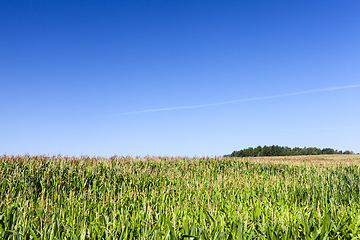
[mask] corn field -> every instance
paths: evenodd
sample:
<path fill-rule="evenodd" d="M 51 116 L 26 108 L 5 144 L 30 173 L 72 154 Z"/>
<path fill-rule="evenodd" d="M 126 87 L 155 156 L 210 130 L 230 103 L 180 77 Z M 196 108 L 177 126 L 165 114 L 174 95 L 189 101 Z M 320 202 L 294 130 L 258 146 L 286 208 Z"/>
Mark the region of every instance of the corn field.
<path fill-rule="evenodd" d="M 329 164 L 288 164 L 237 158 L 202 158 L 146 157 L 142 158 L 120 157 L 101 158 L 97 157 L 31 156 L 14 156 L 2 155 L 0 159 L 0 239 L 180 239 L 352 239 L 360 239 L 360 167 L 349 160 L 348 164 L 337 163 Z"/>

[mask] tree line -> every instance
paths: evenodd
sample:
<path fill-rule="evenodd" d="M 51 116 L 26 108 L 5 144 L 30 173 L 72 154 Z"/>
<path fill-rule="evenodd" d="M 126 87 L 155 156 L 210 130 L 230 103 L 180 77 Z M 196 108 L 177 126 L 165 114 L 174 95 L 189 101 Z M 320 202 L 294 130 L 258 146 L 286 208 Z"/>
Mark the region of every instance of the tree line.
<path fill-rule="evenodd" d="M 310 155 L 333 154 L 354 154 L 354 152 L 349 150 L 343 151 L 339 151 L 331 148 L 327 148 L 319 149 L 321 148 L 311 147 L 307 148 L 307 147 L 302 148 L 296 147 L 293 148 L 275 145 L 271 146 L 265 146 L 264 147 L 260 146 L 253 148 L 251 147 L 237 151 L 234 151 L 230 154 L 224 156 L 229 157 L 246 157 L 269 156 L 283 156 L 306 155 Z"/>

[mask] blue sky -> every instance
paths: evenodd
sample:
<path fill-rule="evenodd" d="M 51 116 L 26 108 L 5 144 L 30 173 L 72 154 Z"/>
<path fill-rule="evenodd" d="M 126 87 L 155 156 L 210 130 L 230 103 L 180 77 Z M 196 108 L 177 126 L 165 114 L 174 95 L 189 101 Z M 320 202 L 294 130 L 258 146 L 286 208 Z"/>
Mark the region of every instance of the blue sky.
<path fill-rule="evenodd" d="M 184 156 L 223 155 L 239 149 L 261 145 L 277 145 L 293 147 L 329 147 L 340 150 L 360 151 L 360 14 L 360 1 L 178 1 L 0 1 L 0 154 L 49 154 L 78 155 L 83 154 L 104 156 L 119 155 L 176 155 Z M 355 87 L 238 102 L 194 108 L 176 109 L 164 111 L 136 112 L 146 110 L 205 105 L 243 99 L 268 97 L 319 89 L 355 85 Z"/>

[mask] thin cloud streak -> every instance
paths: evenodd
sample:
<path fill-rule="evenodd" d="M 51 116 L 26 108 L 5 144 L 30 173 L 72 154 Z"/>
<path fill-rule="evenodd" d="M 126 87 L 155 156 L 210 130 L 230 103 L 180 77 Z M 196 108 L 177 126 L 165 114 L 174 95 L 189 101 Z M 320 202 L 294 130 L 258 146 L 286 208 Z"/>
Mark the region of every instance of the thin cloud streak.
<path fill-rule="evenodd" d="M 320 130 L 318 131 L 327 130 L 325 131 L 332 130 L 360 130 L 360 127 L 325 127 L 323 128 L 306 128 L 306 131 L 315 131 Z M 265 129 L 263 130 L 276 131 L 304 131 L 304 129 L 302 128 L 275 128 L 273 129 Z"/>
<path fill-rule="evenodd" d="M 341 86 L 328 88 L 318 89 L 309 90 L 305 91 L 290 93 L 278 95 L 259 97 L 240 99 L 229 101 L 215 103 L 198 105 L 189 106 L 175 107 L 165 108 L 153 109 L 128 112 L 118 114 L 114 114 L 113 116 L 124 115 L 136 114 L 153 112 L 166 111 L 174 110 L 187 109 L 200 108 L 214 106 L 222 105 L 241 102 L 246 102 L 260 100 L 279 98 L 291 96 L 300 95 L 311 93 L 320 92 L 332 91 L 344 89 L 355 88 L 360 87 L 360 83 L 359 85 L 355 85 Z"/>

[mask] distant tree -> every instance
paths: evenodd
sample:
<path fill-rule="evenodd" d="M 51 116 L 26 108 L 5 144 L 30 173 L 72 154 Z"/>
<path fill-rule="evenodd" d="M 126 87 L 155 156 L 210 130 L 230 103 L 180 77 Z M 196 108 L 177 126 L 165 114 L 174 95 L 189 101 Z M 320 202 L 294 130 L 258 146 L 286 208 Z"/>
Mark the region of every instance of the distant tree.
<path fill-rule="evenodd" d="M 321 149 L 314 147 L 310 147 L 312 148 L 307 148 L 307 155 L 317 155 L 321 154 Z"/>
<path fill-rule="evenodd" d="M 337 152 L 333 149 L 329 148 L 325 148 L 323 149 L 322 150 L 322 154 L 334 154 Z"/>
<path fill-rule="evenodd" d="M 298 147 L 294 147 L 292 150 L 294 155 L 300 155 L 300 148 Z"/>
<path fill-rule="evenodd" d="M 314 147 L 307 148 L 307 147 L 302 148 L 296 147 L 292 148 L 288 147 L 281 147 L 277 145 L 267 146 L 265 145 L 264 147 L 260 146 L 258 146 L 255 148 L 251 147 L 237 151 L 234 151 L 230 154 L 224 156 L 237 157 L 245 157 L 268 156 L 282 156 L 305 155 L 309 155 L 332 154 L 354 154 L 354 152 L 352 151 L 347 150 L 343 152 L 344 151 L 333 150 L 335 149 L 329 148 L 324 148 L 322 149 Z"/>
<path fill-rule="evenodd" d="M 269 147 L 265 145 L 262 149 L 261 154 L 261 156 L 270 156 L 270 148 Z"/>
<path fill-rule="evenodd" d="M 257 146 L 254 150 L 254 156 L 261 156 L 262 148 L 262 146 Z"/>
<path fill-rule="evenodd" d="M 294 154 L 291 148 L 287 147 L 284 147 L 284 150 L 283 155 L 285 156 L 289 156 L 294 155 Z"/>
<path fill-rule="evenodd" d="M 299 155 L 308 155 L 308 150 L 307 152 L 306 146 L 305 148 L 299 149 Z"/>

